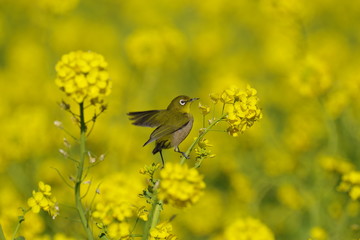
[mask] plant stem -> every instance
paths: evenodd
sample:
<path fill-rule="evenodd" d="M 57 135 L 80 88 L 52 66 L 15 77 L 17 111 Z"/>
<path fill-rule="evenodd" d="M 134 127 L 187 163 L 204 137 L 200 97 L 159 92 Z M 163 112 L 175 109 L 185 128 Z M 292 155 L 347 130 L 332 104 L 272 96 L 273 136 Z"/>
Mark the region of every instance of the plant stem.
<path fill-rule="evenodd" d="M 151 228 L 157 227 L 156 226 L 159 220 L 160 212 L 161 212 L 163 203 L 162 200 L 158 200 L 156 197 L 152 206 L 151 211 L 149 214 L 149 218 L 145 225 L 144 234 L 142 238 L 144 240 L 148 240 L 150 233 Z M 155 194 L 154 196 L 156 196 Z"/>
<path fill-rule="evenodd" d="M 12 239 L 15 239 L 16 236 L 18 231 L 19 231 L 21 223 L 25 220 L 24 216 L 20 216 L 19 219 L 18 223 L 17 224 L 16 228 L 13 234 Z"/>
<path fill-rule="evenodd" d="M 162 200 L 158 200 L 156 205 L 155 208 L 153 215 L 153 217 L 151 223 L 151 228 L 157 227 L 155 226 L 158 224 L 160 213 L 162 209 L 162 204 L 163 204 Z"/>
<path fill-rule="evenodd" d="M 29 209 L 22 209 L 23 215 L 19 216 L 18 217 L 18 222 L 15 230 L 14 231 L 13 235 L 11 239 L 15 239 L 16 236 L 18 231 L 19 231 L 21 224 L 21 223 L 25 221 L 25 214 L 30 211 L 31 208 L 27 208 Z M 0 240 L 6 239 L 5 238 L 3 231 L 2 233 L 1 225 L 0 226 Z"/>
<path fill-rule="evenodd" d="M 185 153 L 186 156 L 190 156 L 189 155 L 195 147 L 198 142 L 214 127 L 217 123 L 221 121 L 225 118 L 227 114 L 223 114 L 220 118 L 213 121 L 207 128 L 203 130 L 200 134 L 194 141 Z M 185 163 L 187 159 L 187 158 L 183 156 L 180 161 L 180 163 L 181 165 Z"/>
<path fill-rule="evenodd" d="M 83 180 L 83 176 L 84 164 L 86 153 L 86 125 L 84 117 L 84 107 L 83 103 L 80 103 L 80 156 L 80 160 L 78 165 L 77 174 L 75 185 L 75 201 L 79 216 L 84 229 L 87 235 L 87 239 L 91 240 L 93 239 L 93 235 L 89 225 L 88 219 L 87 219 L 85 211 L 81 201 L 81 185 Z"/>

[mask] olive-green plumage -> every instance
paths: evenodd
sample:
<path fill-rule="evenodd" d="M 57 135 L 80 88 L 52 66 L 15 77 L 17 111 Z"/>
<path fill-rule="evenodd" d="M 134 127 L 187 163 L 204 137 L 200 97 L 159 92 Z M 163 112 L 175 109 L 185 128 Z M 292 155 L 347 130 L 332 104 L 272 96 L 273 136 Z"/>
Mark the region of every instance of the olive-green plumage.
<path fill-rule="evenodd" d="M 179 150 L 178 145 L 187 137 L 191 130 L 193 123 L 193 118 L 190 112 L 190 108 L 191 102 L 199 98 L 192 98 L 182 95 L 173 99 L 167 108 L 163 110 L 155 110 L 135 112 L 128 112 L 129 119 L 133 121 L 132 124 L 139 126 L 151 127 L 156 128 L 151 134 L 147 142 L 145 142 L 144 146 L 155 141 L 155 147 L 151 153 L 155 154 L 159 152 L 163 162 L 162 149 L 166 149 L 174 147 L 175 151 L 182 153 L 186 157 L 184 153 Z"/>

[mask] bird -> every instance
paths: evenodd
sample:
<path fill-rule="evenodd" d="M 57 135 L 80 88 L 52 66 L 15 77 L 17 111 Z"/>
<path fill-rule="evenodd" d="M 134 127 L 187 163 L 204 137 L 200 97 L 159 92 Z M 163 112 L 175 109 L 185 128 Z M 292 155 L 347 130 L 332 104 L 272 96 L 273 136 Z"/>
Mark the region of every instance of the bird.
<path fill-rule="evenodd" d="M 160 154 L 163 166 L 165 165 L 162 153 L 162 149 L 168 149 L 173 147 L 175 152 L 181 153 L 185 158 L 189 158 L 186 154 L 179 149 L 179 145 L 189 134 L 192 128 L 194 120 L 192 115 L 190 113 L 190 107 L 192 102 L 200 98 L 191 98 L 185 95 L 180 95 L 173 99 L 166 109 L 160 110 L 153 110 L 132 112 L 128 112 L 129 119 L 133 125 L 147 127 L 155 128 L 148 139 L 143 146 L 145 146 L 155 141 L 155 146 L 152 152 L 154 154 L 159 153 Z"/>

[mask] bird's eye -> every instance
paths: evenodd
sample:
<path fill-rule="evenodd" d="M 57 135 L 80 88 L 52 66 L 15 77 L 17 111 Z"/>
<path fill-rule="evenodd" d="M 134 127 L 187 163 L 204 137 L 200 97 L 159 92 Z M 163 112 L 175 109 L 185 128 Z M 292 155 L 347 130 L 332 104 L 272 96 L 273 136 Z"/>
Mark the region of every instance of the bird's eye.
<path fill-rule="evenodd" d="M 178 102 L 182 105 L 185 105 L 186 103 L 186 101 L 182 99 Z"/>

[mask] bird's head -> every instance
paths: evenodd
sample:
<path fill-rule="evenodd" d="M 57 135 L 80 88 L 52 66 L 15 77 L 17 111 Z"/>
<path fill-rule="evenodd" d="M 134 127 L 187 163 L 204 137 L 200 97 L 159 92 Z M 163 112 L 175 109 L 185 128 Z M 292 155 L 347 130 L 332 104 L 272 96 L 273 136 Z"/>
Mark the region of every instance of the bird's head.
<path fill-rule="evenodd" d="M 181 95 L 173 99 L 167 108 L 167 110 L 173 110 L 181 112 L 188 113 L 190 112 L 190 106 L 192 102 L 199 99 L 200 98 L 190 98 L 190 97 L 183 95 Z"/>

